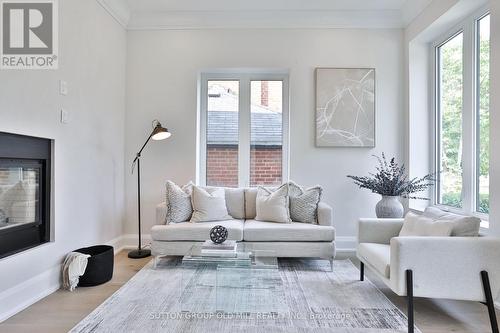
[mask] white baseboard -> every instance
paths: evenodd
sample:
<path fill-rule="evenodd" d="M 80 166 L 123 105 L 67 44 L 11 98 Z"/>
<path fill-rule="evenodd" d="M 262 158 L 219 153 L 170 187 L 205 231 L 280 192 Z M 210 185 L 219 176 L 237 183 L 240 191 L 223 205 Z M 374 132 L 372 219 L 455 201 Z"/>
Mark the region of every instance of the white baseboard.
<path fill-rule="evenodd" d="M 57 265 L 29 279 L 19 284 L 0 293 L 0 323 L 54 292 L 60 288 L 61 283 L 60 279 L 61 269 L 59 265 Z"/>
<path fill-rule="evenodd" d="M 336 252 L 340 254 L 355 254 L 356 250 L 357 238 L 353 236 L 339 236 L 335 238 L 336 250 Z"/>
<path fill-rule="evenodd" d="M 124 234 L 106 243 L 114 247 L 114 253 L 116 254 L 124 250 L 137 248 L 138 244 L 138 234 Z M 148 234 L 143 234 L 141 238 L 143 247 L 148 247 L 151 243 L 151 236 Z"/>

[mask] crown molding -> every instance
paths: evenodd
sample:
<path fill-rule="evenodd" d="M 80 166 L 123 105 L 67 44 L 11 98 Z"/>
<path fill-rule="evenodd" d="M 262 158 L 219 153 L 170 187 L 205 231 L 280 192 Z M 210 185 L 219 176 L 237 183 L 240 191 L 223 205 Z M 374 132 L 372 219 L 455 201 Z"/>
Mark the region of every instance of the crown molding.
<path fill-rule="evenodd" d="M 102 6 L 115 21 L 119 23 L 123 28 L 127 29 L 130 20 L 131 14 L 130 9 L 125 1 L 119 0 L 96 0 L 98 4 Z"/>
<path fill-rule="evenodd" d="M 297 9 L 289 10 L 268 9 L 264 10 L 167 10 L 155 9 L 146 7 L 142 10 L 138 7 L 131 11 L 127 0 L 96 0 L 121 26 L 128 30 L 179 30 L 202 29 L 324 29 L 336 28 L 357 29 L 399 29 L 407 27 L 433 0 L 407 0 L 401 9 L 379 10 L 375 9 L 363 10 L 339 10 L 331 8 L 326 10 L 315 8 L 308 10 Z"/>
<path fill-rule="evenodd" d="M 165 12 L 144 12 L 132 13 L 127 30 L 166 30 L 211 29 L 265 29 L 272 28 L 285 29 L 308 28 L 401 28 L 402 23 L 400 11 L 236 11 L 169 11 Z"/>

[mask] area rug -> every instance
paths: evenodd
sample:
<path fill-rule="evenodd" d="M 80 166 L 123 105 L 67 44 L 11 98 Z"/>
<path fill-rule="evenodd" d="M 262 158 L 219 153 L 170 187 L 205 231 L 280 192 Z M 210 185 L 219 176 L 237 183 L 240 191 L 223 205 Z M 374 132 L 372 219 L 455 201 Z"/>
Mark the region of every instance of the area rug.
<path fill-rule="evenodd" d="M 301 332 L 384 333 L 407 332 L 407 320 L 405 315 L 369 280 L 359 281 L 359 270 L 348 260 L 335 261 L 331 272 L 328 260 L 280 259 L 279 270 L 244 275 L 238 274 L 232 275 L 201 267 L 193 270 L 183 269 L 179 259 L 169 258 L 162 261 L 155 270 L 150 262 L 121 288 L 72 329 L 70 333 L 125 332 L 253 332 Z M 236 278 L 239 287 L 231 291 Z M 249 295 L 256 296 L 249 301 L 244 300 Z M 219 286 L 224 283 L 225 289 Z"/>

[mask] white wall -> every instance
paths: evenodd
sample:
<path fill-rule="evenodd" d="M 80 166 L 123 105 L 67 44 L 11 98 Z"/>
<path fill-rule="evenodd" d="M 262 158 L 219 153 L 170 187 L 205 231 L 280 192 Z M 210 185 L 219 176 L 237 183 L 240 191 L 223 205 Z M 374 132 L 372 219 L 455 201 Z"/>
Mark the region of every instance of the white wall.
<path fill-rule="evenodd" d="M 354 240 L 357 218 L 374 216 L 374 208 L 379 196 L 358 189 L 346 178 L 346 174 L 363 175 L 372 170 L 376 161 L 369 156 L 384 152 L 401 160 L 403 156 L 404 121 L 403 114 L 403 36 L 401 30 L 350 30 L 342 29 L 256 30 L 190 30 L 132 31 L 128 32 L 127 74 L 126 159 L 130 162 L 150 131 L 151 121 L 157 118 L 173 132 L 170 140 L 152 143 L 144 150 L 142 161 L 143 229 L 146 234 L 154 222 L 154 206 L 164 199 L 164 180 L 171 179 L 182 184 L 196 177 L 196 152 L 197 79 L 200 71 L 216 68 L 288 68 L 290 75 L 290 178 L 304 185 L 322 184 L 324 188 L 324 199 L 334 206 L 334 221 L 340 241 Z M 314 148 L 314 67 L 376 67 L 376 111 L 376 149 L 346 148 Z M 127 171 L 126 182 L 126 233 L 136 233 L 136 178 Z M 340 242 L 342 247 L 354 245 Z"/>
<path fill-rule="evenodd" d="M 0 260 L 0 321 L 37 299 L 56 289 L 59 285 L 60 265 L 65 254 L 74 249 L 84 246 L 107 242 L 121 235 L 124 210 L 124 149 L 126 33 L 122 27 L 112 19 L 96 1 L 66 0 L 59 2 L 59 42 L 60 56 L 59 69 L 51 71 L 44 70 L 0 71 L 0 131 L 18 133 L 55 139 L 55 193 L 53 217 L 55 225 L 55 241 Z M 67 80 L 70 93 L 65 97 L 58 94 L 58 79 Z M 62 106 L 70 112 L 70 124 L 59 123 L 59 111 Z"/>

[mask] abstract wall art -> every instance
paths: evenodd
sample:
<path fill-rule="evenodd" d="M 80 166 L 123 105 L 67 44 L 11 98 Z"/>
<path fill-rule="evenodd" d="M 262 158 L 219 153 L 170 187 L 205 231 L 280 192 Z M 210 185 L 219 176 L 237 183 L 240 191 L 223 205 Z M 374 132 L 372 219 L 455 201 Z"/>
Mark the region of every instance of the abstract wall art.
<path fill-rule="evenodd" d="M 375 147 L 375 68 L 316 68 L 316 147 Z"/>

